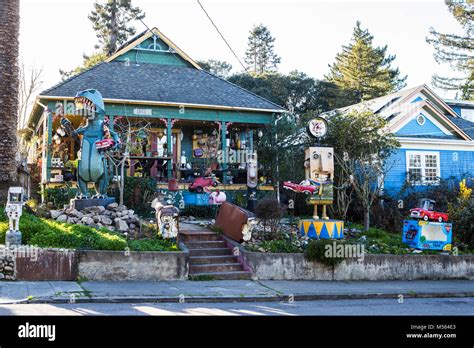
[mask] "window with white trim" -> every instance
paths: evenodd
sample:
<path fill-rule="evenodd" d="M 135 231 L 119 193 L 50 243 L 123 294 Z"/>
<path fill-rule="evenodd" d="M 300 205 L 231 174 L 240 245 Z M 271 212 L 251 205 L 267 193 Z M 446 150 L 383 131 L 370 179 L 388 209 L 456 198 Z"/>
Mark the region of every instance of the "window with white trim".
<path fill-rule="evenodd" d="M 407 169 L 408 181 L 414 185 L 419 185 L 438 184 L 440 176 L 440 159 L 439 152 L 407 151 L 406 154 L 406 163 Z"/>

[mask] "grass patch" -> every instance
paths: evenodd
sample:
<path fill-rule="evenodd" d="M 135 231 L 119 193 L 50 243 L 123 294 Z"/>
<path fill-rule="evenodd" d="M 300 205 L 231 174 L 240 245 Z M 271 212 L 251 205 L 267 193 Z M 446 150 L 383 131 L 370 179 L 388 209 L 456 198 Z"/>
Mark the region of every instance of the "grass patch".
<path fill-rule="evenodd" d="M 179 249 L 171 242 L 164 240 L 139 240 L 131 241 L 129 246 L 129 244 L 124 236 L 118 233 L 110 231 L 106 228 L 96 229 L 83 225 L 63 223 L 39 217 L 25 212 L 20 219 L 20 229 L 22 233 L 23 244 L 46 248 L 61 248 L 83 250 L 125 250 L 128 246 L 130 250 L 151 251 L 175 251 Z M 0 243 L 5 243 L 5 235 L 9 227 L 7 218 L 4 212 L 4 207 L 0 207 Z"/>
<path fill-rule="evenodd" d="M 133 240 L 129 241 L 129 247 L 131 251 L 179 251 L 177 245 L 170 240 L 158 239 L 141 239 L 139 240 Z"/>

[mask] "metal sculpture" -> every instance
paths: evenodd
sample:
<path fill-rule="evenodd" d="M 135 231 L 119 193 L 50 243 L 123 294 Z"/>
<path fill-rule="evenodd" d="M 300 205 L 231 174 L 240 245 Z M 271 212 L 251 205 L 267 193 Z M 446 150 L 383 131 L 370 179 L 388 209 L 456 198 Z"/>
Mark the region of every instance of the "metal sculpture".
<path fill-rule="evenodd" d="M 19 229 L 19 223 L 22 213 L 24 202 L 24 189 L 21 187 L 10 187 L 8 191 L 8 197 L 6 206 L 5 211 L 9 219 L 9 229 L 6 233 L 5 238 L 5 243 L 6 247 L 21 245 L 22 239 L 22 235 Z"/>
<path fill-rule="evenodd" d="M 78 135 L 82 135 L 81 148 L 81 155 L 78 164 L 77 177 L 78 193 L 76 198 L 87 199 L 91 197 L 87 188 L 87 182 L 94 182 L 96 194 L 92 198 L 107 198 L 106 189 L 109 182 L 109 178 L 106 160 L 103 151 L 107 149 L 113 149 L 119 145 L 120 140 L 116 132 L 111 129 L 108 129 L 112 142 L 106 141 L 110 145 L 104 148 L 104 141 L 106 132 L 105 117 L 105 108 L 102 96 L 99 91 L 93 89 L 89 89 L 78 93 L 75 98 L 76 115 L 87 117 L 87 122 L 85 126 L 74 129 L 70 121 L 65 118 L 61 118 L 61 125 L 64 127 L 71 137 L 77 138 Z"/>
<path fill-rule="evenodd" d="M 162 238 L 168 239 L 173 238 L 177 238 L 179 233 L 179 209 L 172 205 L 163 205 L 157 197 L 152 201 L 151 205 L 155 210 L 155 214 L 157 223 L 158 233 Z"/>

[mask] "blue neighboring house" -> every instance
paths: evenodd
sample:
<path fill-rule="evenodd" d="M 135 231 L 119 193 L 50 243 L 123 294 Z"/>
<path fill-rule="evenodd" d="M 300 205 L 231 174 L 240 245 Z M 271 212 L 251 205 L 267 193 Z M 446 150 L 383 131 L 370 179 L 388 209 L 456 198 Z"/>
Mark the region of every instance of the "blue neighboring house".
<path fill-rule="evenodd" d="M 390 164 L 392 168 L 386 176 L 384 182 L 384 191 L 389 194 L 397 194 L 407 181 L 420 188 L 430 185 L 438 185 L 440 179 L 446 179 L 454 177 L 460 179 L 474 175 L 474 102 L 468 102 L 456 100 L 444 100 L 437 95 L 425 84 L 417 87 L 401 91 L 340 109 L 341 112 L 346 112 L 355 108 L 368 109 L 388 120 L 389 126 L 389 131 L 395 134 L 401 146 L 393 156 Z"/>

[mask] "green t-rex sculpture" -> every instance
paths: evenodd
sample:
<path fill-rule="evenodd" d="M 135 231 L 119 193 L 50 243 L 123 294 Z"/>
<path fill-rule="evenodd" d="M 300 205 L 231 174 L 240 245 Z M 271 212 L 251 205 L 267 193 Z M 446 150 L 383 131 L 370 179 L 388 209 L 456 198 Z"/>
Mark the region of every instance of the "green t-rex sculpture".
<path fill-rule="evenodd" d="M 74 130 L 70 121 L 65 118 L 61 118 L 61 124 L 72 137 L 76 137 L 80 134 L 82 135 L 81 150 L 81 156 L 78 162 L 77 181 L 79 191 L 76 198 L 90 198 L 87 186 L 87 182 L 94 182 L 96 193 L 92 198 L 107 198 L 106 189 L 109 182 L 107 163 L 104 153 L 100 148 L 105 138 L 105 108 L 102 96 L 100 92 L 94 89 L 90 89 L 78 92 L 74 100 L 75 104 L 76 115 L 87 117 L 87 124 Z M 110 148 L 115 148 L 119 145 L 120 140 L 116 132 L 111 129 L 108 130 L 113 141 L 110 141 Z"/>

